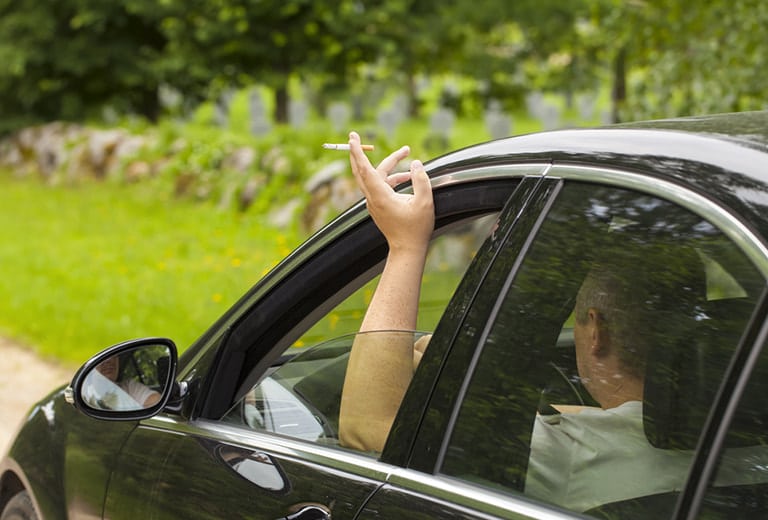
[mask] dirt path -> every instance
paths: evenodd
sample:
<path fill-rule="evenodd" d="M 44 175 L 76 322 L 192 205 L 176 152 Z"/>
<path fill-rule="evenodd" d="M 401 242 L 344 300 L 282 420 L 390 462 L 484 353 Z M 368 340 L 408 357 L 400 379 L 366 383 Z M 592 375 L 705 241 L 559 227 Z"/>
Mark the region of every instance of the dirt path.
<path fill-rule="evenodd" d="M 0 337 L 0 456 L 5 455 L 11 440 L 30 407 L 56 387 L 68 381 L 74 373 L 74 368 L 63 367 L 42 359 L 31 351 Z"/>

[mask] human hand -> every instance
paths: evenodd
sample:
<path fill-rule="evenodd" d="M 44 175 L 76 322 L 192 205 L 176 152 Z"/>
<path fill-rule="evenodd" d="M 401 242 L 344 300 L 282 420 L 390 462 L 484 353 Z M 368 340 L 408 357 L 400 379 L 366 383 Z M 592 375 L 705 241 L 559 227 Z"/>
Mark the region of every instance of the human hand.
<path fill-rule="evenodd" d="M 432 337 L 432 334 L 426 334 L 414 342 L 413 351 L 413 365 L 414 373 L 417 368 L 421 361 L 421 360 Z"/>
<path fill-rule="evenodd" d="M 408 156 L 410 150 L 408 146 L 404 146 L 388 156 L 375 168 L 362 150 L 359 135 L 352 131 L 349 136 L 351 166 L 357 182 L 366 199 L 368 210 L 377 226 L 386 238 L 391 251 L 408 250 L 425 251 L 434 228 L 434 205 L 430 181 L 421 162 L 415 159 L 411 164 L 409 172 L 390 174 L 397 164 Z M 413 183 L 413 194 L 396 193 L 393 187 L 410 179 Z"/>

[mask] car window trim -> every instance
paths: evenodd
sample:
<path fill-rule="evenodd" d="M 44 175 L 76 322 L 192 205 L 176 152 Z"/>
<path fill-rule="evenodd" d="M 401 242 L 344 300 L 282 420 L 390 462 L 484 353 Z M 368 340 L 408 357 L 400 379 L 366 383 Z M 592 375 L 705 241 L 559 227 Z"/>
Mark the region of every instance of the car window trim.
<path fill-rule="evenodd" d="M 335 446 L 324 445 L 293 437 L 262 431 L 254 430 L 244 426 L 208 419 L 200 419 L 189 421 L 170 416 L 157 416 L 141 422 L 139 426 L 182 435 L 186 437 L 201 438 L 256 451 L 263 451 L 271 455 L 288 458 L 306 463 L 315 464 L 374 480 L 385 482 L 397 467 L 380 461 L 376 457 Z"/>
<path fill-rule="evenodd" d="M 501 288 L 501 284 L 489 282 L 489 277 L 498 270 L 498 260 L 512 240 L 519 243 L 512 254 L 517 255 L 530 235 L 535 232 L 535 226 L 543 205 L 549 200 L 551 192 L 560 181 L 556 179 L 550 181 L 547 177 L 548 167 L 541 176 L 527 176 L 520 184 L 500 215 L 500 241 L 482 268 L 482 274 L 466 308 L 461 314 L 454 317 L 450 331 L 446 330 L 444 334 L 446 344 L 443 348 L 441 364 L 430 384 L 429 396 L 424 409 L 416 424 L 411 450 L 408 454 L 408 467 L 431 473 L 437 472 L 437 462 L 448 423 L 456 405 L 459 388 L 466 377 L 469 362 L 452 364 L 466 369 L 460 377 L 456 377 L 455 384 L 445 383 L 452 375 L 446 376 L 446 371 L 451 363 L 451 354 L 455 349 L 457 340 L 468 325 L 478 322 L 481 330 L 487 320 L 487 314 L 472 317 L 472 313 L 479 295 L 492 291 L 488 298 L 495 301 Z M 433 415 L 448 415 L 448 419 L 441 419 L 442 426 L 438 429 L 421 427 L 430 409 L 440 409 L 451 410 L 446 413 Z M 435 397 L 444 395 L 440 402 L 435 403 Z M 384 451 L 384 455 L 389 455 L 389 442 Z M 437 326 L 442 328 L 444 320 Z M 448 309 L 454 304 L 449 304 Z"/>
<path fill-rule="evenodd" d="M 593 182 L 630 189 L 656 196 L 679 205 L 707 219 L 742 249 L 764 278 L 768 278 L 768 264 L 764 261 L 768 256 L 768 248 L 748 226 L 734 214 L 705 195 L 683 186 L 666 180 L 622 169 L 597 166 L 574 165 L 555 161 L 548 174 L 566 180 Z"/>
<path fill-rule="evenodd" d="M 435 462 L 435 474 L 440 474 L 457 420 L 464 400 L 483 351 L 484 346 L 495 323 L 496 319 L 521 265 L 524 260 L 540 229 L 562 189 L 563 184 L 561 180 L 547 176 L 547 181 L 552 183 L 550 190 L 541 190 L 541 185 L 536 193 L 545 195 L 544 205 L 527 235 L 522 246 L 514 253 L 516 257 L 500 289 L 497 293 L 490 312 L 486 317 L 481 332 L 478 337 L 472 357 L 464 378 L 460 385 L 454 401 L 454 406 L 446 426 L 446 433 L 443 437 Z M 498 261 L 498 256 L 492 260 L 494 264 Z M 499 254 L 503 254 L 504 247 L 503 245 Z"/>
<path fill-rule="evenodd" d="M 387 481 L 388 485 L 414 493 L 423 495 L 437 501 L 443 501 L 451 507 L 462 507 L 501 518 L 518 519 L 522 517 L 540 520 L 571 520 L 575 517 L 572 511 L 558 511 L 550 505 L 540 503 L 522 494 L 515 494 L 511 492 L 495 491 L 491 489 L 474 485 L 458 478 L 444 475 L 431 475 L 407 468 L 395 468 Z"/>

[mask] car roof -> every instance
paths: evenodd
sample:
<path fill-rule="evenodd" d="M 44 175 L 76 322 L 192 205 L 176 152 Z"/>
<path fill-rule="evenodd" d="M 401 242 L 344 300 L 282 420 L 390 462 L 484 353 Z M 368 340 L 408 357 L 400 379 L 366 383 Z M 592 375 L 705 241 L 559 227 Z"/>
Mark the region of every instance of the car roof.
<path fill-rule="evenodd" d="M 462 169 L 507 164 L 531 162 L 584 165 L 633 171 L 685 186 L 716 202 L 736 215 L 765 242 L 768 235 L 768 110 L 619 124 L 595 128 L 574 128 L 528 134 L 491 141 L 462 149 L 425 163 L 430 175 L 438 176 Z"/>

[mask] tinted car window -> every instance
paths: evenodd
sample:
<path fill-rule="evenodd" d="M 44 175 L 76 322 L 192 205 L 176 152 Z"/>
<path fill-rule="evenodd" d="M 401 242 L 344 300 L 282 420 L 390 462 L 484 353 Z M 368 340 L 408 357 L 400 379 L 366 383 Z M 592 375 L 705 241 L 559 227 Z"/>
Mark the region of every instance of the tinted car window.
<path fill-rule="evenodd" d="M 706 518 L 742 519 L 762 517 L 768 509 L 768 407 L 764 398 L 768 392 L 768 355 L 764 345 L 761 355 L 752 373 L 739 405 L 735 413 L 719 459 L 717 472 L 704 501 L 701 517 Z"/>
<path fill-rule="evenodd" d="M 566 183 L 530 246 L 519 269 L 510 275 L 501 300 L 483 337 L 442 464 L 443 473 L 497 489 L 523 493 L 542 501 L 600 516 L 645 517 L 671 513 L 676 492 L 683 485 L 701 429 L 722 376 L 764 283 L 738 248 L 707 220 L 667 201 L 633 191 L 580 183 Z"/>

